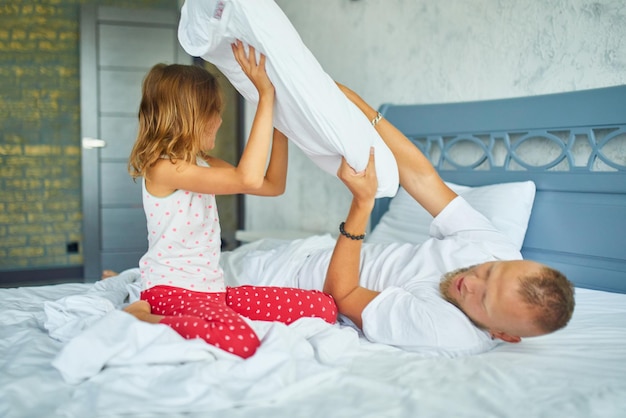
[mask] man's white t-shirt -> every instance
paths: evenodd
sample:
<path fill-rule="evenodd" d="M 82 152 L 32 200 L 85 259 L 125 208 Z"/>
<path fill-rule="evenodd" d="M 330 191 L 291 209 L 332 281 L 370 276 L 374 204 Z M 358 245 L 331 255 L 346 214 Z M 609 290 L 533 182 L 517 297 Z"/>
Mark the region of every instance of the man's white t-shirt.
<path fill-rule="evenodd" d="M 442 298 L 439 289 L 440 280 L 445 273 L 461 268 L 494 260 L 515 260 L 523 258 L 520 253 L 505 235 L 500 232 L 481 214 L 475 210 L 461 197 L 457 197 L 433 220 L 430 230 L 431 238 L 420 245 L 396 243 L 388 244 L 364 244 L 362 249 L 360 282 L 361 286 L 381 292 L 362 312 L 363 333 L 371 341 L 382 343 L 421 353 L 453 356 L 483 352 L 492 349 L 498 342 L 493 340 L 488 333 L 476 327 L 462 311 Z M 324 249 L 311 253 L 299 270 L 297 286 L 303 288 L 322 289 L 331 255 L 333 249 Z"/>

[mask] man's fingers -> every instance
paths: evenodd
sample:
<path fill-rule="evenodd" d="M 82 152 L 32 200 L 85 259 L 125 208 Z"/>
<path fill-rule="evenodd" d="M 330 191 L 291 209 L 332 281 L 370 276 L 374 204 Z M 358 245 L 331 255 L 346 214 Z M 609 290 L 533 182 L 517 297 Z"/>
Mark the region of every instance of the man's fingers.
<path fill-rule="evenodd" d="M 370 154 L 367 168 L 366 170 L 367 174 L 370 178 L 374 177 L 375 179 L 376 184 L 378 184 L 377 179 L 377 175 L 375 165 L 375 151 L 374 146 L 370 147 Z"/>
<path fill-rule="evenodd" d="M 345 159 L 342 155 L 340 167 L 339 165 L 337 172 L 337 175 L 340 179 L 342 176 L 342 174 L 345 170 L 347 165 L 348 165 L 346 160 Z"/>
<path fill-rule="evenodd" d="M 374 172 L 375 175 L 375 149 L 372 145 L 370 148 L 369 158 L 367 166 L 365 171 L 369 173 L 370 172 Z"/>
<path fill-rule="evenodd" d="M 372 145 L 370 148 L 370 152 L 368 166 L 369 164 L 374 165 L 375 163 L 375 149 Z"/>

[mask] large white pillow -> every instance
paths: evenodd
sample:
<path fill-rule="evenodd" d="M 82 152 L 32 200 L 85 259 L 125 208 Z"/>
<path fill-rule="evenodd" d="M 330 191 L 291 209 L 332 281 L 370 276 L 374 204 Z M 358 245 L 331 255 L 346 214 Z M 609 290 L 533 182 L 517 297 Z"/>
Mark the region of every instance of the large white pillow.
<path fill-rule="evenodd" d="M 266 55 L 268 75 L 274 84 L 276 94 L 274 125 L 295 144 L 321 169 L 335 176 L 340 165 L 342 155 L 357 172 L 365 169 L 369 160 L 369 150 L 372 145 L 376 151 L 376 170 L 378 181 L 377 197 L 394 196 L 397 190 L 399 177 L 396 160 L 370 122 L 356 106 L 348 100 L 303 42 L 296 30 L 274 0 L 186 0 L 182 8 L 178 32 L 179 42 L 188 54 L 201 57 L 215 65 L 248 102 L 258 104 L 258 94 L 253 84 L 243 72 L 233 56 L 231 43 L 238 39 Z"/>
<path fill-rule="evenodd" d="M 471 187 L 449 183 L 448 186 L 461 196 L 474 208 L 484 215 L 520 249 L 524 240 L 534 200 L 536 189 L 534 182 L 530 181 L 505 183 L 476 187 Z M 396 196 L 391 200 L 389 208 L 373 231 L 368 235 L 367 242 L 373 243 L 406 242 L 420 244 L 430 238 L 429 230 L 433 217 L 409 195 L 404 189 L 400 188 Z"/>

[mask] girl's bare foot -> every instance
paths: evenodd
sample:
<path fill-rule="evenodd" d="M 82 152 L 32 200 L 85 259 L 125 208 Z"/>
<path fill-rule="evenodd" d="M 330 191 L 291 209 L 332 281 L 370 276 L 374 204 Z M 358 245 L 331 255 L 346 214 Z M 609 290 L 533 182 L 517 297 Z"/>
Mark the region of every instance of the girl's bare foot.
<path fill-rule="evenodd" d="M 130 304 L 123 309 L 125 312 L 129 313 L 134 316 L 145 314 L 151 314 L 151 308 L 148 302 L 143 300 L 139 300 Z"/>
<path fill-rule="evenodd" d="M 113 277 L 118 275 L 118 273 L 112 270 L 103 270 L 102 273 L 101 279 L 106 279 L 110 277 Z"/>
<path fill-rule="evenodd" d="M 150 305 L 147 301 L 139 300 L 133 303 L 132 303 L 122 310 L 134 316 L 139 320 L 151 323 L 159 323 L 163 316 L 151 314 L 151 309 Z"/>

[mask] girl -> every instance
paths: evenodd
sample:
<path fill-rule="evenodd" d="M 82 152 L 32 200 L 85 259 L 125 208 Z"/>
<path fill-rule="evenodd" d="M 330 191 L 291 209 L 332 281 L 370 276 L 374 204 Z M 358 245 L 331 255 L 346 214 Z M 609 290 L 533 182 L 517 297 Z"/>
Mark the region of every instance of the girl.
<path fill-rule="evenodd" d="M 210 344 L 244 358 L 251 356 L 260 344 L 258 337 L 242 316 L 255 320 L 278 321 L 288 324 L 302 317 L 320 317 L 331 323 L 335 323 L 337 312 L 333 298 L 321 292 L 296 289 L 244 286 L 233 288 L 226 287 L 219 263 L 221 239 L 215 195 L 247 193 L 274 197 L 284 192 L 287 167 L 287 138 L 272 126 L 275 90 L 266 73 L 264 55 L 257 61 L 254 48 L 250 46 L 247 56 L 242 42 L 238 41 L 232 46 L 236 60 L 258 91 L 259 100 L 249 139 L 237 167 L 207 154 L 214 147 L 216 133 L 221 124 L 222 98 L 216 79 L 206 70 L 198 66 L 158 64 L 151 69 L 144 80 L 139 115 L 139 134 L 129 159 L 129 171 L 133 178 L 142 177 L 143 204 L 147 219 L 149 249 L 140 261 L 142 284 L 141 300 L 126 307 L 125 311 L 144 321 L 169 325 L 185 338 L 201 338 Z"/>

